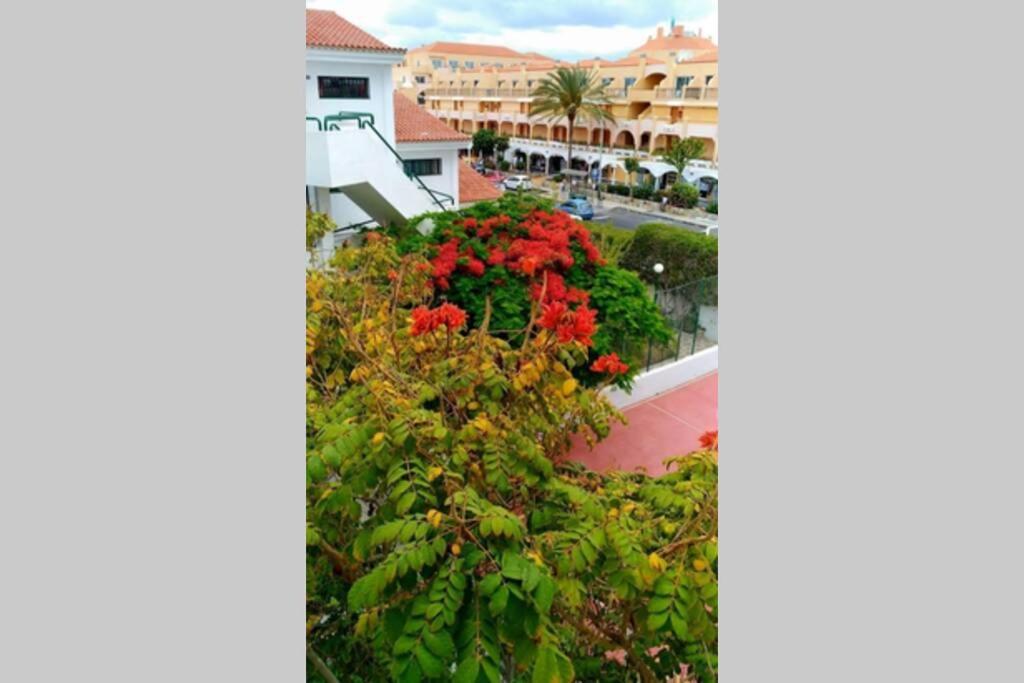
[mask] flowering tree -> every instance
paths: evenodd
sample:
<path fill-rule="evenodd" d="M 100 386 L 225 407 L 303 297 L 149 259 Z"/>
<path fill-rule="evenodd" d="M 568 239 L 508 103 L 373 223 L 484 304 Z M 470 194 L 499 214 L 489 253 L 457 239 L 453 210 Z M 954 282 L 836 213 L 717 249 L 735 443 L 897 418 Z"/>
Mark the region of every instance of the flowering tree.
<path fill-rule="evenodd" d="M 389 240 L 372 234 L 363 248 L 342 250 L 330 269 L 310 271 L 307 278 L 307 649 L 310 681 L 489 681 L 659 681 L 682 670 L 702 681 L 715 680 L 717 633 L 717 459 L 709 450 L 673 460 L 674 471 L 656 480 L 638 473 L 598 474 L 563 460 L 573 433 L 590 440 L 602 438 L 619 415 L 596 391 L 579 386 L 570 369 L 588 361 L 587 339 L 596 334 L 584 302 L 553 301 L 530 317 L 514 343 L 488 333 L 495 310 L 486 308 L 476 329 L 468 328 L 468 313 L 455 304 L 434 301 L 435 265 L 416 253 L 400 255 Z M 610 378 L 623 371 L 621 361 L 609 354 L 590 361 L 591 370 Z"/>
<path fill-rule="evenodd" d="M 436 300 L 452 302 L 468 312 L 470 327 L 479 326 L 490 306 L 490 332 L 515 341 L 533 315 L 566 340 L 571 332 L 588 350 L 591 359 L 632 348 L 635 355 L 620 359 L 628 367 L 614 378 L 614 384 L 627 388 L 640 365 L 648 338 L 664 345 L 673 335 L 638 275 L 606 264 L 585 225 L 536 198 L 505 195 L 498 203 L 481 203 L 465 211 L 430 214 L 435 227 L 428 237 L 407 238 L 403 244 L 404 251 L 425 251 L 431 263 Z M 589 364 L 579 364 L 573 374 L 588 385 L 595 386 L 604 378 L 588 370 Z"/>

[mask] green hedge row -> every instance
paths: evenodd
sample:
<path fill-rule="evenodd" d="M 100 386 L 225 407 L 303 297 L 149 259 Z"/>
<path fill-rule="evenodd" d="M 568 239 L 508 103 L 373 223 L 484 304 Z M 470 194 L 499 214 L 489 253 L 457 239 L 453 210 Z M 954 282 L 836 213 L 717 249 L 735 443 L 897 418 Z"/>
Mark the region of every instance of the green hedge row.
<path fill-rule="evenodd" d="M 631 244 L 619 260 L 620 266 L 638 273 L 645 281 L 654 282 L 653 264 L 661 262 L 666 268 L 659 279 L 661 287 L 671 287 L 718 275 L 718 239 L 666 224 L 644 223 L 635 230 Z"/>

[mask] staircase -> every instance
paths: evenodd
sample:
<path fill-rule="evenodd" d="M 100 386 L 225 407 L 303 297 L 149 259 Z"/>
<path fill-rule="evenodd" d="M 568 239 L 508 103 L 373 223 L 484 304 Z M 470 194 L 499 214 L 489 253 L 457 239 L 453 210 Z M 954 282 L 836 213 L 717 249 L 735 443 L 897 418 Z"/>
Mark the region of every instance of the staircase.
<path fill-rule="evenodd" d="M 377 224 L 404 224 L 409 218 L 426 212 L 454 208 L 454 197 L 428 188 L 417 175 L 405 173 L 403 161 L 398 153 L 376 128 L 371 114 L 343 113 L 319 119 L 307 116 L 306 149 L 306 185 L 327 188 L 344 194 Z"/>

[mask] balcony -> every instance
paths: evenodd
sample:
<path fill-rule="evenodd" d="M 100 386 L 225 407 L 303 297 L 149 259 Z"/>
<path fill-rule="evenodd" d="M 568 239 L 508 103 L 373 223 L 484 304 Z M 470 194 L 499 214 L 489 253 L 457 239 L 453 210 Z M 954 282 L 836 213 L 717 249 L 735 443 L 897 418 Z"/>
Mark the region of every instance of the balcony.
<path fill-rule="evenodd" d="M 709 102 L 717 102 L 718 96 L 718 87 L 686 87 L 684 88 L 657 88 L 654 92 L 654 99 L 661 100 L 675 100 Z"/>
<path fill-rule="evenodd" d="M 453 97 L 506 98 L 524 98 L 529 97 L 529 90 L 525 88 L 429 88 L 425 90 L 426 97 Z"/>

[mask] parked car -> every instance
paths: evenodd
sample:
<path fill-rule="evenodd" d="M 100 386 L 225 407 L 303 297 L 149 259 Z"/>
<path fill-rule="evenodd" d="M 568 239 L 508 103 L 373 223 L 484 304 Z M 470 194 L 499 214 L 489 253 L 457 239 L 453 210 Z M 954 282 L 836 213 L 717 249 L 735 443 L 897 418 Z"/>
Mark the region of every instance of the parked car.
<path fill-rule="evenodd" d="M 577 198 L 573 198 L 559 205 L 558 208 L 574 216 L 576 216 L 584 220 L 592 220 L 595 214 L 593 208 L 589 202 L 584 199 Z"/>
<path fill-rule="evenodd" d="M 504 187 L 508 190 L 528 190 L 532 189 L 532 183 L 530 177 L 525 175 L 513 175 L 507 177 L 504 181 Z"/>

